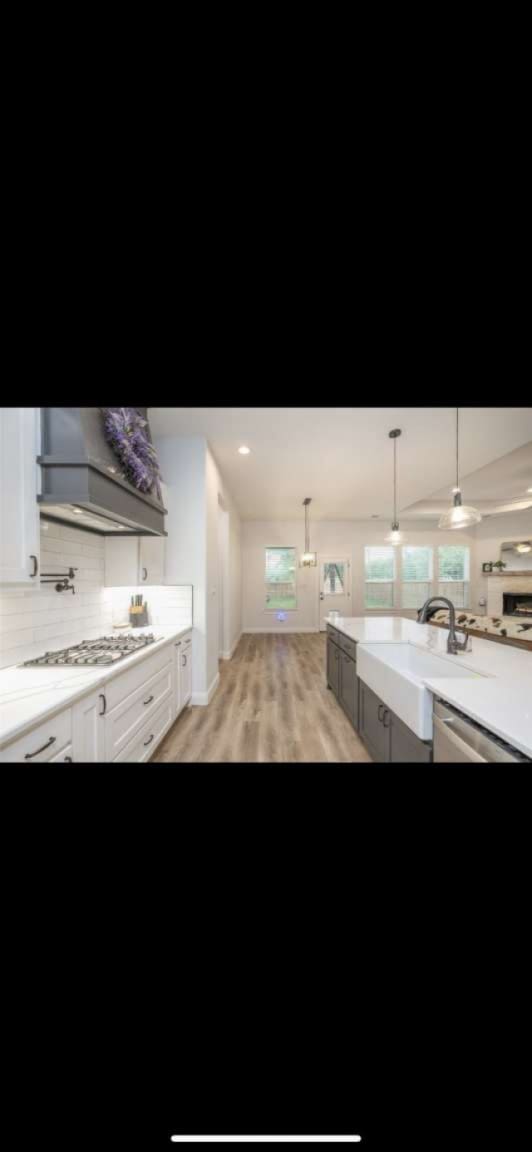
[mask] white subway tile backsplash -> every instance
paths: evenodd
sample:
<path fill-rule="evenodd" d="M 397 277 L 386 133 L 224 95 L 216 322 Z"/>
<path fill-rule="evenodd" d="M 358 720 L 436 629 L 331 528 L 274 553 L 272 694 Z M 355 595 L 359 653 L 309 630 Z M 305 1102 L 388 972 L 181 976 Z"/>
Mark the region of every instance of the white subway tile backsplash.
<path fill-rule="evenodd" d="M 72 565 L 78 569 L 74 576 L 75 592 L 56 593 L 53 585 L 38 585 L 27 589 L 0 587 L 0 668 L 32 659 L 45 651 L 68 646 L 110 632 L 114 623 L 127 618 L 131 595 L 142 591 L 149 608 L 149 620 L 152 625 L 174 624 L 185 626 L 191 623 L 192 590 L 190 586 L 120 589 L 104 588 L 104 538 L 77 528 L 70 528 L 51 521 L 41 521 L 41 571 L 61 572 Z"/>

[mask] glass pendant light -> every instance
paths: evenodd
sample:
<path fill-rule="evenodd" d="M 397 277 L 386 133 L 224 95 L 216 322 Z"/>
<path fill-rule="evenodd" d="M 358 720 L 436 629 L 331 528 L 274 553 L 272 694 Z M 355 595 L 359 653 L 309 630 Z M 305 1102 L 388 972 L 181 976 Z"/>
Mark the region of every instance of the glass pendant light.
<path fill-rule="evenodd" d="M 389 432 L 389 437 L 393 439 L 394 455 L 394 503 L 393 520 L 391 526 L 391 530 L 385 538 L 385 542 L 394 546 L 402 544 L 406 538 L 404 534 L 400 531 L 399 524 L 397 517 L 397 495 L 396 472 L 396 440 L 401 434 L 401 429 L 394 429 Z"/>
<path fill-rule="evenodd" d="M 481 514 L 472 506 L 462 505 L 462 497 L 459 482 L 459 411 L 457 407 L 456 412 L 456 485 L 454 489 L 453 506 L 440 517 L 438 527 L 442 529 L 460 529 L 472 526 L 480 522 L 482 518 Z"/>
<path fill-rule="evenodd" d="M 300 563 L 301 567 L 317 566 L 317 552 L 310 552 L 309 529 L 309 514 L 308 507 L 311 501 L 311 498 L 306 498 L 303 502 L 305 509 L 305 550 L 301 557 Z"/>

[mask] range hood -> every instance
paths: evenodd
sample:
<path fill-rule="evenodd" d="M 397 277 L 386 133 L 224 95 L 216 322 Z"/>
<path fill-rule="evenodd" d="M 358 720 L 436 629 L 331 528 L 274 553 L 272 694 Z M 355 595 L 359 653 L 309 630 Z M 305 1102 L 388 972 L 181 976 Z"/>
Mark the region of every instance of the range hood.
<path fill-rule="evenodd" d="M 163 536 L 165 508 L 157 495 L 138 491 L 125 477 L 120 461 L 105 438 L 102 408 L 41 407 L 41 455 L 36 458 L 41 467 L 41 492 L 38 498 L 42 517 L 104 535 Z M 147 420 L 147 408 L 136 408 L 140 415 Z M 146 432 L 151 442 L 149 423 Z"/>

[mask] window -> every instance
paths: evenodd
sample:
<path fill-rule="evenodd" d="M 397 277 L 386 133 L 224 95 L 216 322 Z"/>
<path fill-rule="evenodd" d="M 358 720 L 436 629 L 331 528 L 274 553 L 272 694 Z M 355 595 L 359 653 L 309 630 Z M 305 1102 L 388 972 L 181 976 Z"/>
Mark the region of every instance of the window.
<path fill-rule="evenodd" d="M 393 592 L 395 577 L 395 551 L 393 547 L 365 547 L 365 607 L 372 609 L 383 609 L 393 607 L 394 597 Z"/>
<path fill-rule="evenodd" d="M 297 608 L 296 587 L 296 548 L 275 547 L 265 549 L 266 610 L 292 610 Z"/>
<path fill-rule="evenodd" d="M 438 583 L 437 594 L 448 597 L 457 608 L 467 608 L 469 603 L 469 548 L 464 546 L 439 546 L 438 551 Z"/>
<path fill-rule="evenodd" d="M 403 609 L 419 609 L 430 596 L 432 589 L 433 567 L 433 550 L 429 547 L 410 547 L 404 546 L 402 550 L 402 579 L 401 602 Z"/>
<path fill-rule="evenodd" d="M 340 560 L 336 562 L 324 562 L 323 567 L 323 593 L 329 596 L 340 595 L 344 595 L 346 590 L 346 564 Z"/>

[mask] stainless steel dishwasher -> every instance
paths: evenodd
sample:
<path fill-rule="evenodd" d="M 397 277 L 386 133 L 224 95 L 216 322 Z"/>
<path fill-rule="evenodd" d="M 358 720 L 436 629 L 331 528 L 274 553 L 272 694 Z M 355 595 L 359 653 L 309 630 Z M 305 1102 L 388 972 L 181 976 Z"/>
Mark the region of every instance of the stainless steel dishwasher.
<path fill-rule="evenodd" d="M 474 762 L 479 763 L 502 762 L 530 762 L 530 758 L 512 747 L 504 741 L 448 704 L 436 699 L 433 706 L 433 762 Z"/>

